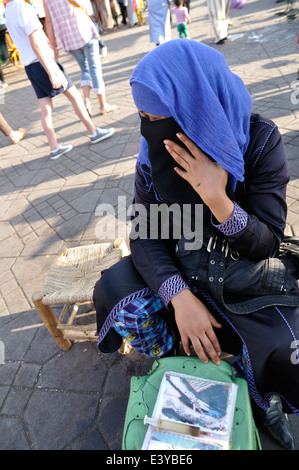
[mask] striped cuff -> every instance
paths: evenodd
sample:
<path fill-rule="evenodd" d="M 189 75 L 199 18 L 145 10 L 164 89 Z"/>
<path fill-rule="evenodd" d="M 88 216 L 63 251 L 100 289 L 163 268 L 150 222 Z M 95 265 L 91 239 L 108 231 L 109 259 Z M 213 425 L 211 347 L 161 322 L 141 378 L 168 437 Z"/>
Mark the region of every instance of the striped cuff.
<path fill-rule="evenodd" d="M 222 232 L 223 234 L 227 236 L 232 235 L 239 232 L 244 229 L 247 225 L 248 217 L 248 213 L 244 210 L 236 203 L 235 204 L 234 202 L 235 206 L 233 214 L 230 219 L 229 219 L 221 224 L 217 225 L 212 222 L 212 225 Z"/>
<path fill-rule="evenodd" d="M 161 299 L 166 307 L 167 307 L 172 298 L 180 292 L 186 289 L 189 289 L 189 287 L 182 278 L 181 276 L 177 275 L 175 275 L 168 279 L 163 283 L 162 284 L 159 289 L 158 294 Z"/>

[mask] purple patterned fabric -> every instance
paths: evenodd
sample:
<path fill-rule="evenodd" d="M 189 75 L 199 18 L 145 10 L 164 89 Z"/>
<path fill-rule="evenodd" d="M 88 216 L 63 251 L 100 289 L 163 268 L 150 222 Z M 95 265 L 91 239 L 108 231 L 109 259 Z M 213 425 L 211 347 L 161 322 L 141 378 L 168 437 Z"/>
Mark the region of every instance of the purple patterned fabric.
<path fill-rule="evenodd" d="M 230 219 L 221 224 L 217 225 L 212 222 L 213 225 L 225 235 L 232 235 L 246 228 L 248 219 L 248 213 L 244 210 L 236 203 L 235 202 L 235 206 L 233 214 Z"/>
<path fill-rule="evenodd" d="M 159 297 L 161 298 L 165 306 L 167 307 L 172 298 L 177 294 L 182 291 L 186 289 L 189 289 L 189 287 L 186 283 L 181 276 L 177 275 L 170 278 L 163 283 L 160 288 L 158 292 Z"/>
<path fill-rule="evenodd" d="M 131 345 L 136 350 L 141 353 L 151 357 L 158 357 L 169 351 L 174 345 L 174 332 L 158 313 L 164 306 L 159 296 L 146 288 L 127 297 L 116 305 L 107 318 L 98 336 L 98 344 L 101 342 L 111 327 Z"/>

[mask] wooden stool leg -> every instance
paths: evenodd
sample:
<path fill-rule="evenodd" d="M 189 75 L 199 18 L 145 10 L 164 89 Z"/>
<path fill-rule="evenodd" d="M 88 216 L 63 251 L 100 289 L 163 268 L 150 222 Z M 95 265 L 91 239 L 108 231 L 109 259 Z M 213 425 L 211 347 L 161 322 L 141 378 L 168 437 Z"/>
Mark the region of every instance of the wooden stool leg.
<path fill-rule="evenodd" d="M 42 319 L 45 325 L 50 333 L 62 350 L 69 350 L 72 345 L 71 341 L 63 337 L 62 331 L 57 328 L 58 322 L 50 306 L 42 304 L 42 298 L 37 300 L 33 300 L 34 305 Z"/>

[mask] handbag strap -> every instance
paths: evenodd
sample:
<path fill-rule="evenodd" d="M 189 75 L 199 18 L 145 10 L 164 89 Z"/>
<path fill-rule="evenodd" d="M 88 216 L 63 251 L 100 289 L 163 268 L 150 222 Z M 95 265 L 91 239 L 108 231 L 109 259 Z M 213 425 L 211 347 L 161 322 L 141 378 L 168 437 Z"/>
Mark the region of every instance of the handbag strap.
<path fill-rule="evenodd" d="M 87 15 L 90 20 L 93 21 L 93 20 L 85 10 L 79 5 L 77 3 L 75 0 L 68 0 L 68 2 L 74 6 L 76 8 L 81 11 L 86 15 Z"/>

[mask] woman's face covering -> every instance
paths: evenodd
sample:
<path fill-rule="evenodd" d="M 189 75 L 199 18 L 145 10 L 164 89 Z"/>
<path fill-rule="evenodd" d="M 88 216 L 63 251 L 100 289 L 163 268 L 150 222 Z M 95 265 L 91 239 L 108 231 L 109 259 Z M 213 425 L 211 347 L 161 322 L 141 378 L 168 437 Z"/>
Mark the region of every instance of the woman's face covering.
<path fill-rule="evenodd" d="M 184 148 L 186 148 L 177 137 L 178 132 L 185 133 L 173 118 L 154 115 L 139 110 L 141 117 L 141 135 L 146 139 L 148 146 L 148 155 L 151 166 L 151 172 L 154 185 L 156 190 L 163 199 L 170 202 L 186 203 L 191 202 L 187 199 L 194 201 L 194 197 L 195 193 L 191 186 L 176 173 L 174 169 L 177 164 L 165 148 L 164 140 L 167 139 L 174 141 Z"/>
<path fill-rule="evenodd" d="M 190 230 L 193 231 L 195 226 L 196 205 L 202 206 L 202 201 L 198 195 L 187 181 L 180 177 L 174 169 L 178 165 L 165 148 L 164 140 L 167 139 L 174 141 L 183 148 L 187 149 L 183 143 L 177 137 L 177 132 L 184 133 L 173 117 L 166 117 L 148 114 L 139 110 L 141 118 L 141 135 L 146 139 L 148 146 L 148 155 L 151 166 L 151 173 L 152 179 L 155 189 L 164 202 L 168 202 L 170 204 L 189 205 L 190 215 Z"/>

